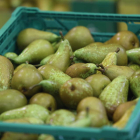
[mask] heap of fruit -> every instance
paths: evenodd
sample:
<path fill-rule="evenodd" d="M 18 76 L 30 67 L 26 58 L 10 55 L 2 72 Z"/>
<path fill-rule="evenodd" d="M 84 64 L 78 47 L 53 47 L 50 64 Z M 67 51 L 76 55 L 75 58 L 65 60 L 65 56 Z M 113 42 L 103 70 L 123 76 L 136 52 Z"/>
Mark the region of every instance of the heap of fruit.
<path fill-rule="evenodd" d="M 42 124 L 67 127 L 91 127 L 91 129 L 94 127 L 100 128 L 107 125 L 118 128 L 124 128 L 126 125 L 139 99 L 140 95 L 140 54 L 139 41 L 136 35 L 129 31 L 123 31 L 116 34 L 109 40 L 103 43 L 95 41 L 88 28 L 81 26 L 77 26 L 68 31 L 64 37 L 61 31 L 59 36 L 50 32 L 46 32 L 31 28 L 24 29 L 18 34 L 17 41 L 17 47 L 21 52 L 19 55 L 13 52 L 7 52 L 4 56 L 0 55 L 0 121 L 19 123 Z M 40 135 L 40 136 L 33 134 L 27 135 L 19 133 L 5 132 L 2 136 L 1 140 L 5 140 L 12 139 L 16 140 L 20 137 L 31 140 L 45 140 L 46 137 L 51 137 L 47 135 Z"/>

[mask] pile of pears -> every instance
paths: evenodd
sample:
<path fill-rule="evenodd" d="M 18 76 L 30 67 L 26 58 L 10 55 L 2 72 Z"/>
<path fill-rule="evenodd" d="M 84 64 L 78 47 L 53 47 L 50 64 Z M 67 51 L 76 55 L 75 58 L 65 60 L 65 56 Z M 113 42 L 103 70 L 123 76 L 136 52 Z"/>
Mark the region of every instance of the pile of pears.
<path fill-rule="evenodd" d="M 0 122 L 38 124 L 43 124 L 55 126 L 72 127 L 81 127 L 100 128 L 106 125 L 120 129 L 125 127 L 135 107 L 139 100 L 140 94 L 140 54 L 139 41 L 137 37 L 133 32 L 127 31 L 122 31 L 115 34 L 111 39 L 104 42 L 96 42 L 89 29 L 83 26 L 77 26 L 69 30 L 65 36 L 60 30 L 59 35 L 53 33 L 30 28 L 25 29 L 20 32 L 17 37 L 17 49 L 20 50 L 20 55 L 13 52 L 7 52 L 4 56 L 0 55 Z M 8 132 L 6 132 L 1 135 L 1 140 L 18 140 L 20 137 L 23 140 L 54 140 L 55 138 L 48 134 L 40 134 L 42 135 Z"/>

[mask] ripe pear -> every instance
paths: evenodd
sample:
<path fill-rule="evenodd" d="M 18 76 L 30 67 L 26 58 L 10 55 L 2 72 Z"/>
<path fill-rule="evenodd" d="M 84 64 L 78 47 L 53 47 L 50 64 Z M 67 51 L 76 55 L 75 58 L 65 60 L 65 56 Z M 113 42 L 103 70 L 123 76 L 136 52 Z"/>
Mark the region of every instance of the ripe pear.
<path fill-rule="evenodd" d="M 127 77 L 128 79 L 132 76 L 135 71 L 129 67 L 127 66 L 121 66 L 115 65 L 112 65 L 105 67 L 102 72 L 103 72 L 103 74 L 107 76 L 110 80 L 112 80 L 121 75 L 123 75 Z"/>
<path fill-rule="evenodd" d="M 68 40 L 64 40 L 63 42 L 62 40 L 58 49 L 54 55 L 47 61 L 47 64 L 50 64 L 60 69 L 61 71 L 65 72 L 68 67 L 70 66 L 71 61 L 70 56 L 71 58 L 71 53 L 72 49 L 70 45 Z"/>
<path fill-rule="evenodd" d="M 100 99 L 99 99 L 95 97 L 87 97 L 83 99 L 79 102 L 79 103 L 77 107 L 77 113 L 81 112 L 82 111 L 86 110 L 86 108 L 89 108 L 89 110 L 95 110 L 100 112 L 106 114 L 106 111 L 104 106 Z"/>
<path fill-rule="evenodd" d="M 41 134 L 38 138 L 37 140 L 55 140 L 55 139 L 52 135 L 46 134 Z"/>
<path fill-rule="evenodd" d="M 131 106 L 136 105 L 139 100 L 139 98 L 137 98 L 131 101 L 128 101 L 119 105 L 115 111 L 113 115 L 113 121 L 116 122 L 120 120 L 121 118 L 130 107 L 131 109 Z"/>
<path fill-rule="evenodd" d="M 113 36 L 110 40 L 106 41 L 105 44 L 109 44 L 113 43 L 120 44 L 125 50 L 129 50 L 134 48 L 138 48 L 139 46 L 139 39 L 138 38 L 133 32 L 129 31 L 121 31 L 119 32 Z"/>
<path fill-rule="evenodd" d="M 106 86 L 111 82 L 109 78 L 106 76 L 102 74 L 95 74 L 93 75 L 92 75 L 88 77 L 85 79 L 92 87 L 94 92 L 94 96 L 96 97 L 100 97 L 99 96 Z"/>
<path fill-rule="evenodd" d="M 76 63 L 68 67 L 65 73 L 71 77 L 74 78 L 79 78 L 77 77 L 85 79 L 86 78 L 91 75 L 96 73 L 97 67 L 95 64 L 91 63 Z"/>
<path fill-rule="evenodd" d="M 117 122 L 113 124 L 113 128 L 114 127 L 121 129 L 125 127 L 127 123 L 130 118 L 130 117 L 134 110 L 135 109 L 135 105 L 132 106 L 127 110 L 126 111 L 122 117 L 121 116 L 120 120 L 117 121 Z"/>
<path fill-rule="evenodd" d="M 30 104 L 28 105 L 27 105 L 23 107 L 11 110 L 5 112 L 0 115 L 0 120 L 2 121 L 12 119 L 17 119 L 31 117 L 35 118 L 40 119 L 43 121 L 45 121 L 49 115 L 50 114 L 49 110 L 45 108 L 40 105 L 34 104 Z"/>
<path fill-rule="evenodd" d="M 93 110 L 89 110 L 88 116 L 90 119 L 91 120 L 90 127 L 98 127 L 99 128 L 109 124 L 109 121 L 106 114 L 99 112 L 101 111 Z M 77 116 L 76 115 L 76 119 L 80 120 L 81 119 L 85 118 L 87 115 L 86 111 L 85 110 L 80 112 L 79 112 Z"/>
<path fill-rule="evenodd" d="M 74 56 L 79 59 L 83 60 L 89 63 L 99 64 L 102 63 L 102 62 L 108 53 L 113 52 L 118 48 L 121 50 L 117 53 L 117 65 L 123 65 L 121 66 L 127 65 L 128 61 L 125 49 L 122 46 L 118 44 L 109 44 L 103 45 L 105 44 L 101 45 L 92 45 L 92 48 L 91 46 L 90 44 L 82 48 L 77 50 L 74 52 Z"/>
<path fill-rule="evenodd" d="M 29 101 L 29 104 L 37 104 L 42 106 L 46 108 L 51 112 L 55 111 L 57 107 L 56 104 L 56 102 L 53 96 L 49 94 L 45 93 L 38 93 L 33 96 L 32 97 Z"/>
<path fill-rule="evenodd" d="M 3 55 L 7 58 L 13 59 L 19 56 L 15 53 L 13 52 L 8 52 Z"/>
<path fill-rule="evenodd" d="M 128 65 L 128 67 L 129 67 L 135 71 L 140 70 L 140 66 L 137 64 L 132 64 L 134 63 Z"/>
<path fill-rule="evenodd" d="M 29 88 L 43 80 L 42 76 L 39 72 L 34 66 L 30 64 L 27 64 L 25 65 L 15 73 L 12 79 L 11 83 L 11 87 L 14 89 L 16 89 L 23 93 L 25 95 L 29 97 L 33 95 L 38 92 L 40 88 L 39 86 L 35 88 L 34 89 L 29 91 Z"/>
<path fill-rule="evenodd" d="M 28 45 L 34 41 L 39 39 L 43 39 L 50 42 L 51 43 L 52 43 L 61 39 L 62 38 L 53 33 L 39 30 L 37 29 L 32 28 L 28 28 L 23 30 L 18 34 L 17 40 L 17 44 L 20 51 L 21 49 L 21 51 L 25 49 Z"/>
<path fill-rule="evenodd" d="M 13 75 L 14 69 L 14 67 L 10 60 L 8 59 L 4 56 L 0 55 L 0 91 L 2 91 L 10 88 L 11 86 L 11 80 Z"/>
<path fill-rule="evenodd" d="M 130 80 L 130 89 L 132 92 L 136 97 L 140 97 L 140 70 L 136 70 L 138 71 L 134 72 L 134 74 L 130 77 L 129 82 Z"/>
<path fill-rule="evenodd" d="M 6 89 L 8 90 L 0 91 L 0 114 L 4 112 L 9 110 L 14 109 L 25 106 L 27 104 L 27 100 L 25 96 L 20 92 L 18 90 L 10 89 Z"/>
<path fill-rule="evenodd" d="M 39 40 L 36 40 L 32 42 L 21 52 L 19 56 L 13 59 L 12 58 L 13 63 L 18 64 L 25 63 L 27 61 L 32 64 L 38 64 L 41 60 L 50 55 L 54 53 L 54 51 L 52 45 L 47 40 L 41 39 L 37 39 Z"/>
<path fill-rule="evenodd" d="M 78 104 L 79 104 L 80 101 L 86 97 L 90 97 L 94 95 L 93 90 L 89 83 L 83 79 L 81 78 L 73 78 L 67 81 L 61 86 L 59 94 L 60 94 L 60 97 L 65 106 L 69 108 L 70 109 L 76 109 Z"/>
<path fill-rule="evenodd" d="M 135 49 L 127 50 L 126 53 L 129 61 L 134 63 L 140 65 L 140 48 L 133 48 Z"/>
<path fill-rule="evenodd" d="M 122 75 L 120 76 L 119 76 L 112 81 L 111 83 L 107 85 L 100 95 L 99 98 L 103 103 L 107 111 L 108 116 L 112 118 L 112 116 L 118 106 L 123 103 L 127 102 L 128 91 L 129 87 L 129 82 L 126 76 Z"/>
<path fill-rule="evenodd" d="M 77 26 L 68 31 L 68 33 L 63 37 L 69 41 L 73 51 L 74 51 L 83 47 L 84 47 L 89 44 L 94 42 L 94 39 L 91 34 L 89 29 L 83 26 Z"/>
<path fill-rule="evenodd" d="M 27 63 L 23 63 L 19 65 L 14 69 L 14 74 L 19 70 L 24 67 Z"/>
<path fill-rule="evenodd" d="M 50 115 L 49 116 L 46 120 L 46 123 L 51 125 L 55 125 L 64 126 L 69 124 L 75 121 L 75 115 L 71 112 L 68 110 L 64 109 L 60 109 L 55 111 Z"/>

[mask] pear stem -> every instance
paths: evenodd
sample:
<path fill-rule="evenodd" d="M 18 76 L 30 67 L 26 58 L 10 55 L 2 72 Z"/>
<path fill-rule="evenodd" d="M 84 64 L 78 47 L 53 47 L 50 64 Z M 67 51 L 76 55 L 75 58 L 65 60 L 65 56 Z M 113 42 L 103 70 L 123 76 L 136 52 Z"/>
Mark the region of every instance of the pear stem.
<path fill-rule="evenodd" d="M 105 73 L 105 69 L 100 68 L 97 70 L 102 72 L 103 75 Z"/>
<path fill-rule="evenodd" d="M 89 107 L 86 107 L 86 117 L 90 116 L 89 115 Z"/>
<path fill-rule="evenodd" d="M 102 67 L 100 68 L 104 69 L 104 66 L 101 64 L 96 64 L 97 67 Z"/>
<path fill-rule="evenodd" d="M 62 31 L 60 31 L 59 34 L 60 34 L 63 41 L 64 41 L 64 37 Z"/>
<path fill-rule="evenodd" d="M 118 53 L 120 50 L 120 48 L 116 48 L 118 49 L 114 52 Z"/>
<path fill-rule="evenodd" d="M 27 90 L 31 90 L 38 86 L 39 86 L 41 85 L 37 84 L 35 85 L 34 85 L 28 88 L 30 89 Z"/>

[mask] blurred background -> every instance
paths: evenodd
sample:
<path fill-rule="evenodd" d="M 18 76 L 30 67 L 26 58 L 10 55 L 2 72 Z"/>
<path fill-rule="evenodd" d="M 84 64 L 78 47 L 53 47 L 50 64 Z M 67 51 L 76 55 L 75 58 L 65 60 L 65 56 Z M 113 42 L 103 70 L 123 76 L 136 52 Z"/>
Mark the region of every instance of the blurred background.
<path fill-rule="evenodd" d="M 140 4 L 140 0 L 0 0 L 0 28 L 4 25 L 6 21 L 10 18 L 11 14 L 15 8 L 20 6 L 31 7 L 37 7 L 44 11 L 62 11 L 69 12 L 67 11 L 81 12 L 100 13 L 109 13 L 128 14 L 140 14 L 140 7 L 139 9 Z M 98 21 L 87 25 L 87 22 L 81 23 L 86 26 L 91 30 L 99 32 L 115 32 L 123 30 L 127 30 L 127 27 L 125 23 L 117 23 L 111 22 L 113 23 L 107 22 L 100 22 Z"/>

